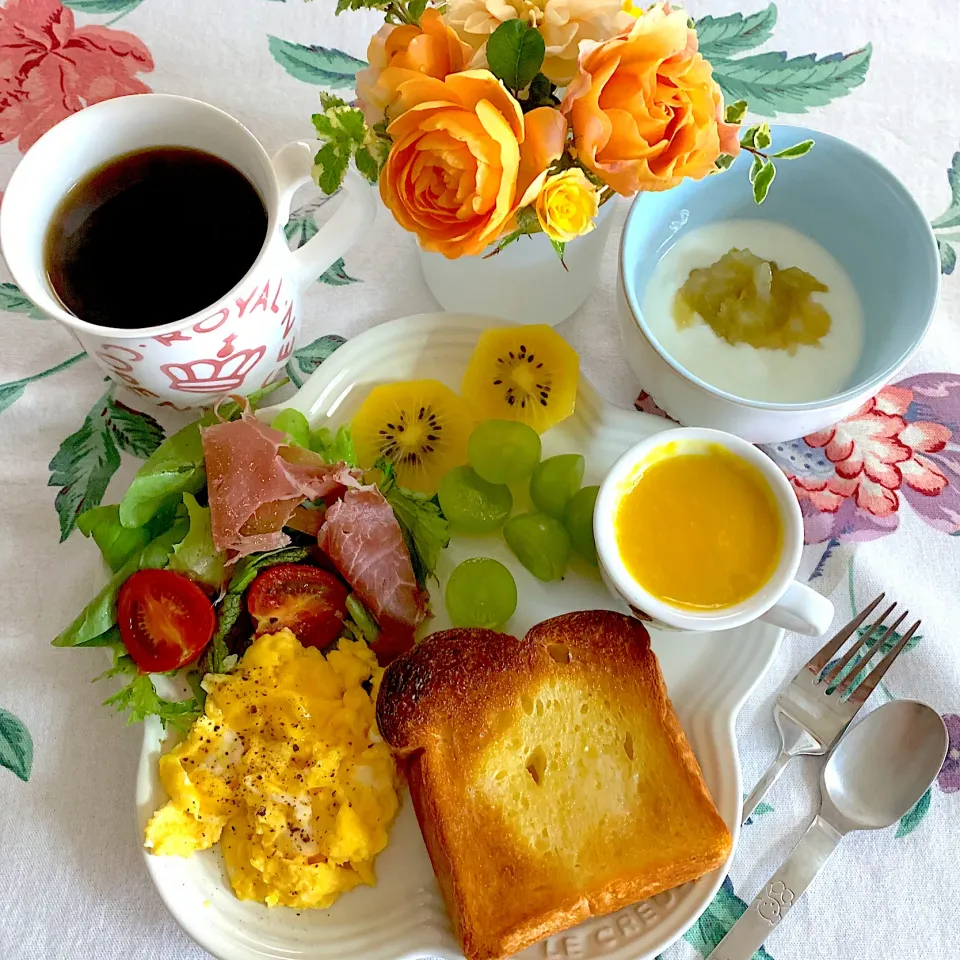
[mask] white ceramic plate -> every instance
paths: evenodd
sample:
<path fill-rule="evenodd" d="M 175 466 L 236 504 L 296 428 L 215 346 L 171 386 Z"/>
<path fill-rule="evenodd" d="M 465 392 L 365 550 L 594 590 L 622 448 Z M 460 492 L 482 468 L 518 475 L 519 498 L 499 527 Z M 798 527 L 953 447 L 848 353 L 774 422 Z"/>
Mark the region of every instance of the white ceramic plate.
<path fill-rule="evenodd" d="M 232 894 L 217 850 L 185 858 L 145 856 L 148 870 L 165 903 L 186 932 L 219 960 L 412 960 L 423 957 L 462 958 L 443 905 L 412 808 L 406 800 L 385 851 L 377 858 L 377 887 L 357 889 L 341 898 L 329 911 L 298 911 L 238 901 Z M 671 696 L 721 814 L 737 839 L 741 799 L 741 779 L 735 737 L 735 717 L 742 703 L 770 664 L 783 631 L 757 623 L 736 630 L 708 635 L 654 634 L 653 641 Z M 327 360 L 286 406 L 298 407 L 315 426 L 329 416 L 333 426 L 349 420 L 374 384 L 406 379 L 433 377 L 456 389 L 480 331 L 503 321 L 448 314 L 426 314 L 385 323 L 352 339 Z M 682 935 L 711 902 L 726 869 L 608 917 L 594 919 L 525 951 L 524 958 L 648 960 Z M 627 447 L 667 426 L 660 418 L 609 406 L 582 377 L 575 415 L 543 436 L 544 455 L 580 451 L 588 464 L 585 483 L 596 483 Z M 586 568 L 572 569 L 561 585 L 540 583 L 521 567 L 498 538 L 458 539 L 442 557 L 441 582 L 457 562 L 472 555 L 493 555 L 512 569 L 518 585 L 519 607 L 508 627 L 517 636 L 549 616 L 581 609 L 616 608 L 597 576 Z M 141 833 L 151 815 L 166 799 L 156 773 L 163 737 L 158 723 L 147 724 L 135 792 Z M 449 627 L 439 591 L 434 591 L 432 630 Z"/>

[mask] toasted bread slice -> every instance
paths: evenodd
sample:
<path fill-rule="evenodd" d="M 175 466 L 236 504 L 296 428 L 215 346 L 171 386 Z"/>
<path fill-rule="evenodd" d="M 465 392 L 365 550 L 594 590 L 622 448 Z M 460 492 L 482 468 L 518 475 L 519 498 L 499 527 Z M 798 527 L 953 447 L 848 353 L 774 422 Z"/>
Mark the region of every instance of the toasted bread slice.
<path fill-rule="evenodd" d="M 434 634 L 390 665 L 383 678 L 377 706 L 379 729 L 404 766 L 419 824 L 454 926 L 468 960 L 503 958 L 592 916 L 603 915 L 699 877 L 723 864 L 731 852 L 732 838 L 716 809 L 670 702 L 646 629 L 636 620 L 607 610 L 563 615 L 536 625 L 523 640 L 484 629 L 449 630 Z"/>

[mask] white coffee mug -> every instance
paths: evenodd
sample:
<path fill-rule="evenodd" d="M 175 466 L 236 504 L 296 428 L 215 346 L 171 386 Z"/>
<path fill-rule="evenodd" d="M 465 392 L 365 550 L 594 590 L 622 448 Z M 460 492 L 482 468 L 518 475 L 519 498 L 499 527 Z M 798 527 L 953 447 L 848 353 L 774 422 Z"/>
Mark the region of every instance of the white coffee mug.
<path fill-rule="evenodd" d="M 803 521 L 797 498 L 785 477 L 773 461 L 753 445 L 731 434 L 703 428 L 677 428 L 655 434 L 628 450 L 615 464 L 600 486 L 594 513 L 594 530 L 601 574 L 610 592 L 629 607 L 635 616 L 656 627 L 688 631 L 716 631 L 735 628 L 758 618 L 806 635 L 821 635 L 828 629 L 833 619 L 835 609 L 830 601 L 806 585 L 795 580 L 803 549 Z M 775 572 L 754 594 L 736 605 L 715 610 L 692 610 L 672 605 L 644 590 L 628 571 L 617 545 L 616 516 L 621 499 L 636 483 L 652 453 L 669 444 L 676 444 L 677 453 L 695 452 L 706 444 L 720 446 L 754 466 L 767 482 L 777 504 L 783 535 L 781 554 Z"/>
<path fill-rule="evenodd" d="M 177 408 L 206 405 L 222 395 L 251 392 L 276 378 L 296 346 L 301 324 L 301 292 L 367 232 L 376 212 L 375 193 L 355 172 L 348 173 L 340 207 L 314 237 L 296 251 L 289 251 L 283 231 L 295 190 L 309 180 L 316 142 L 298 141 L 287 144 L 271 159 L 261 144 L 239 121 L 209 104 L 176 95 L 141 94 L 101 102 L 75 113 L 44 134 L 21 160 L 10 181 L 0 211 L 0 248 L 19 288 L 40 309 L 69 328 L 91 356 L 108 375 L 141 396 Z M 114 328 L 88 323 L 66 310 L 52 289 L 43 264 L 45 231 L 60 201 L 82 177 L 113 158 L 145 147 L 174 145 L 199 149 L 222 158 L 244 174 L 258 190 L 268 213 L 267 234 L 259 254 L 241 281 L 206 309 L 163 325 L 138 329 Z M 143 290 L 143 297 L 163 296 L 160 290 Z"/>

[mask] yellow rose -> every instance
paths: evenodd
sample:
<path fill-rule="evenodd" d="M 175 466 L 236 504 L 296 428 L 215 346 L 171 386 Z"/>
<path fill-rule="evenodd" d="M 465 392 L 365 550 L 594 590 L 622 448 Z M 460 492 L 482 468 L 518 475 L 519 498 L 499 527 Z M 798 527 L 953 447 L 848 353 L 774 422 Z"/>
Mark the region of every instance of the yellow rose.
<path fill-rule="evenodd" d="M 538 29 L 543 37 L 546 49 L 542 72 L 555 83 L 561 86 L 568 84 L 576 72 L 579 43 L 584 40 L 603 40 L 629 29 L 633 22 L 630 14 L 623 12 L 620 0 L 449 0 L 445 19 L 463 41 L 478 53 L 470 66 L 486 66 L 485 45 L 490 34 L 506 20 L 519 18 Z"/>
<path fill-rule="evenodd" d="M 697 51 L 697 33 L 688 27 L 686 14 L 661 3 L 637 18 L 630 32 L 602 43 L 585 43 L 581 46 L 579 68 L 560 107 L 571 121 L 577 154 L 582 163 L 620 194 L 629 196 L 641 190 L 663 190 L 673 188 L 685 178 L 701 179 L 711 172 L 720 153 L 738 154 L 737 126 L 723 123 L 723 99 L 709 63 Z"/>
<path fill-rule="evenodd" d="M 551 240 L 566 243 L 593 230 L 595 226 L 593 221 L 599 210 L 599 199 L 597 190 L 580 168 L 570 168 L 547 178 L 537 198 L 535 209 L 541 227 Z"/>
<path fill-rule="evenodd" d="M 356 83 L 357 96 L 368 124 L 372 126 L 385 118 L 395 115 L 391 108 L 397 99 L 399 83 L 424 75 L 441 80 L 449 74 L 464 70 L 473 54 L 473 50 L 458 39 L 456 33 L 444 24 L 438 11 L 429 8 L 422 14 L 420 26 L 385 24 L 371 40 L 367 52 L 370 66 L 357 74 Z"/>
<path fill-rule="evenodd" d="M 532 202 L 541 189 L 547 168 L 562 152 L 567 129 L 565 118 L 555 109 L 545 107 L 523 114 L 517 101 L 488 70 L 454 73 L 441 80 L 423 77 L 401 83 L 397 103 L 398 116 L 387 129 L 393 143 L 379 180 L 381 198 L 403 228 L 417 235 L 423 248 L 452 258 L 479 253 L 496 240 L 510 222 L 519 206 Z"/>

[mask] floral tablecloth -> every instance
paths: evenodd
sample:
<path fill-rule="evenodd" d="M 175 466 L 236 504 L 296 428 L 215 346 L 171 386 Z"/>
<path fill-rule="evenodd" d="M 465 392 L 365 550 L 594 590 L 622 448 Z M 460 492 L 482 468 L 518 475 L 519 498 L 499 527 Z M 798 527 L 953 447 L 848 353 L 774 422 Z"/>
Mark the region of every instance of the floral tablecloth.
<path fill-rule="evenodd" d="M 882 589 L 910 606 L 924 624 L 874 699 L 909 696 L 929 701 L 944 715 L 952 736 L 950 755 L 935 785 L 894 830 L 852 837 L 759 956 L 795 960 L 844 956 L 897 960 L 957 957 L 960 950 L 960 537 L 960 281 L 952 277 L 960 244 L 960 10 L 955 1 L 811 0 L 764 6 L 754 0 L 689 0 L 705 49 L 730 100 L 744 96 L 765 117 L 806 113 L 804 123 L 840 134 L 879 156 L 912 190 L 938 230 L 944 283 L 937 319 L 921 351 L 897 381 L 836 428 L 767 449 L 791 479 L 806 518 L 805 577 L 836 603 L 838 623 Z M 135 467 L 179 420 L 108 384 L 66 331 L 40 316 L 6 275 L 0 275 L 0 930 L 1 960 L 199 958 L 205 954 L 180 931 L 152 887 L 142 863 L 133 821 L 133 782 L 141 735 L 98 704 L 110 691 L 89 682 L 104 667 L 97 652 L 55 651 L 48 642 L 89 598 L 99 565 L 95 549 L 74 530 L 77 513 L 122 489 Z M 204 98 L 244 121 L 270 149 L 309 133 L 319 88 L 349 91 L 378 18 L 367 11 L 334 18 L 332 0 L 6 0 L 0 3 L 0 189 L 22 154 L 49 126 L 82 106 L 108 97 L 152 90 Z M 287 369 L 297 384 L 343 341 L 375 322 L 436 308 L 419 275 L 413 242 L 382 209 L 370 237 L 323 274 L 308 296 L 303 338 Z M 816 806 L 819 762 L 798 762 L 746 827 L 729 876 L 714 903 L 664 960 L 705 957 L 797 839 Z M 654 409 L 622 361 L 613 321 L 615 229 L 599 286 L 583 309 L 561 328 L 611 401 Z M 745 783 L 753 782 L 777 749 L 771 698 L 818 644 L 789 635 L 773 668 L 745 707 L 738 724 Z M 325 214 L 317 194 L 305 191 L 286 229 L 292 244 L 308 240 Z M 218 210 L 208 210 L 210 243 L 217 243 Z"/>

